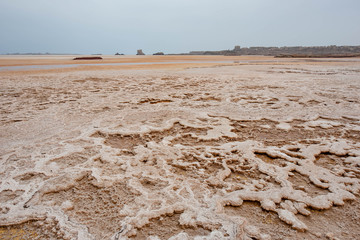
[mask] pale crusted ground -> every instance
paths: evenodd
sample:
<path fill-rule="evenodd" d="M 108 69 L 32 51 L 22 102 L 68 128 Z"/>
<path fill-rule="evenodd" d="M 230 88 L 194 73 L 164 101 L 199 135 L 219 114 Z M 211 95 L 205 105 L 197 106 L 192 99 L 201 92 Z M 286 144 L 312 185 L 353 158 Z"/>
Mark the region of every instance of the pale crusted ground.
<path fill-rule="evenodd" d="M 191 65 L 111 67 L 101 68 L 13 72 L 0 72 L 0 164 L 0 239 L 238 239 L 357 239 L 360 235 L 360 96 L 360 62 L 351 60 L 347 62 L 280 62 L 275 59 L 270 63 L 231 64 L 206 66 Z"/>

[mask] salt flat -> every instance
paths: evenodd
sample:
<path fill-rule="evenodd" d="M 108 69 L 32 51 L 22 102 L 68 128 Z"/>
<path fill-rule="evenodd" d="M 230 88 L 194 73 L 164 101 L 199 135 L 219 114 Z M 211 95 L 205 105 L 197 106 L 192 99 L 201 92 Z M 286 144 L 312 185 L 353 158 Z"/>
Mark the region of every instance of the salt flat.
<path fill-rule="evenodd" d="M 105 58 L 103 62 L 165 62 L 157 65 L 103 66 L 84 66 L 78 68 L 7 71 L 0 71 L 0 227 L 0 238 L 22 237 L 29 239 L 356 239 L 360 234 L 360 94 L 360 59 L 275 59 L 268 57 L 181 56 Z M 56 57 L 45 58 L 1 57 L 0 66 L 13 66 L 37 64 L 72 64 L 70 57 Z M 165 64 L 171 61 L 200 61 L 196 63 Z M 205 61 L 231 61 L 228 63 L 205 63 Z"/>

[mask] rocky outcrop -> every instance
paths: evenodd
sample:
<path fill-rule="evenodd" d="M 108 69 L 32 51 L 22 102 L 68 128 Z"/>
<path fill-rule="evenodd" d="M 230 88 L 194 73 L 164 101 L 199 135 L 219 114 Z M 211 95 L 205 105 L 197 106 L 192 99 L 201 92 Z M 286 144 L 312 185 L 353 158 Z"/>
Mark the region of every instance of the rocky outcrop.
<path fill-rule="evenodd" d="M 104 58 L 101 57 L 76 57 L 72 60 L 100 60 Z"/>
<path fill-rule="evenodd" d="M 158 52 L 156 53 L 152 54 L 154 55 L 164 55 L 164 53 L 162 52 Z"/>
<path fill-rule="evenodd" d="M 145 55 L 142 50 L 143 49 L 139 49 L 138 51 L 137 49 L 137 54 L 135 55 Z"/>

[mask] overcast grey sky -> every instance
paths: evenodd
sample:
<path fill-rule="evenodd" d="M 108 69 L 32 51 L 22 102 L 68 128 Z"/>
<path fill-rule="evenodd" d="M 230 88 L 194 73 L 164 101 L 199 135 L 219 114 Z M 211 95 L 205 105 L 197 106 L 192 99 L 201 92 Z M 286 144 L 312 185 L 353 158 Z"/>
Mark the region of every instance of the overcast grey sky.
<path fill-rule="evenodd" d="M 117 52 L 128 54 L 135 54 L 137 49 L 142 49 L 147 55 L 159 51 L 170 53 L 188 52 L 192 50 L 215 50 L 232 49 L 236 44 L 242 47 L 257 46 L 295 46 L 302 45 L 307 46 L 330 45 L 360 45 L 360 0 L 0 0 L 0 53 L 21 52 L 81 53 L 86 54 L 96 53 L 111 54 Z"/>

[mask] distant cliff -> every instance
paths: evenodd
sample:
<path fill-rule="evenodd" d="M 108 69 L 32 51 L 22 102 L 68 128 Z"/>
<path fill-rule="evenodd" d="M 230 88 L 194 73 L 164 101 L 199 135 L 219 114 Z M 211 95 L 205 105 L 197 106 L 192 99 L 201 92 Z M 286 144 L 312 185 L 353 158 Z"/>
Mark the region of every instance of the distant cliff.
<path fill-rule="evenodd" d="M 360 46 L 337 46 L 333 45 L 331 46 L 324 46 L 304 47 L 300 46 L 294 47 L 260 47 L 240 48 L 240 46 L 235 46 L 234 50 L 208 51 L 192 51 L 185 55 L 225 55 L 229 56 L 252 55 L 263 55 L 267 56 L 288 57 L 351 57 L 360 56 Z"/>

